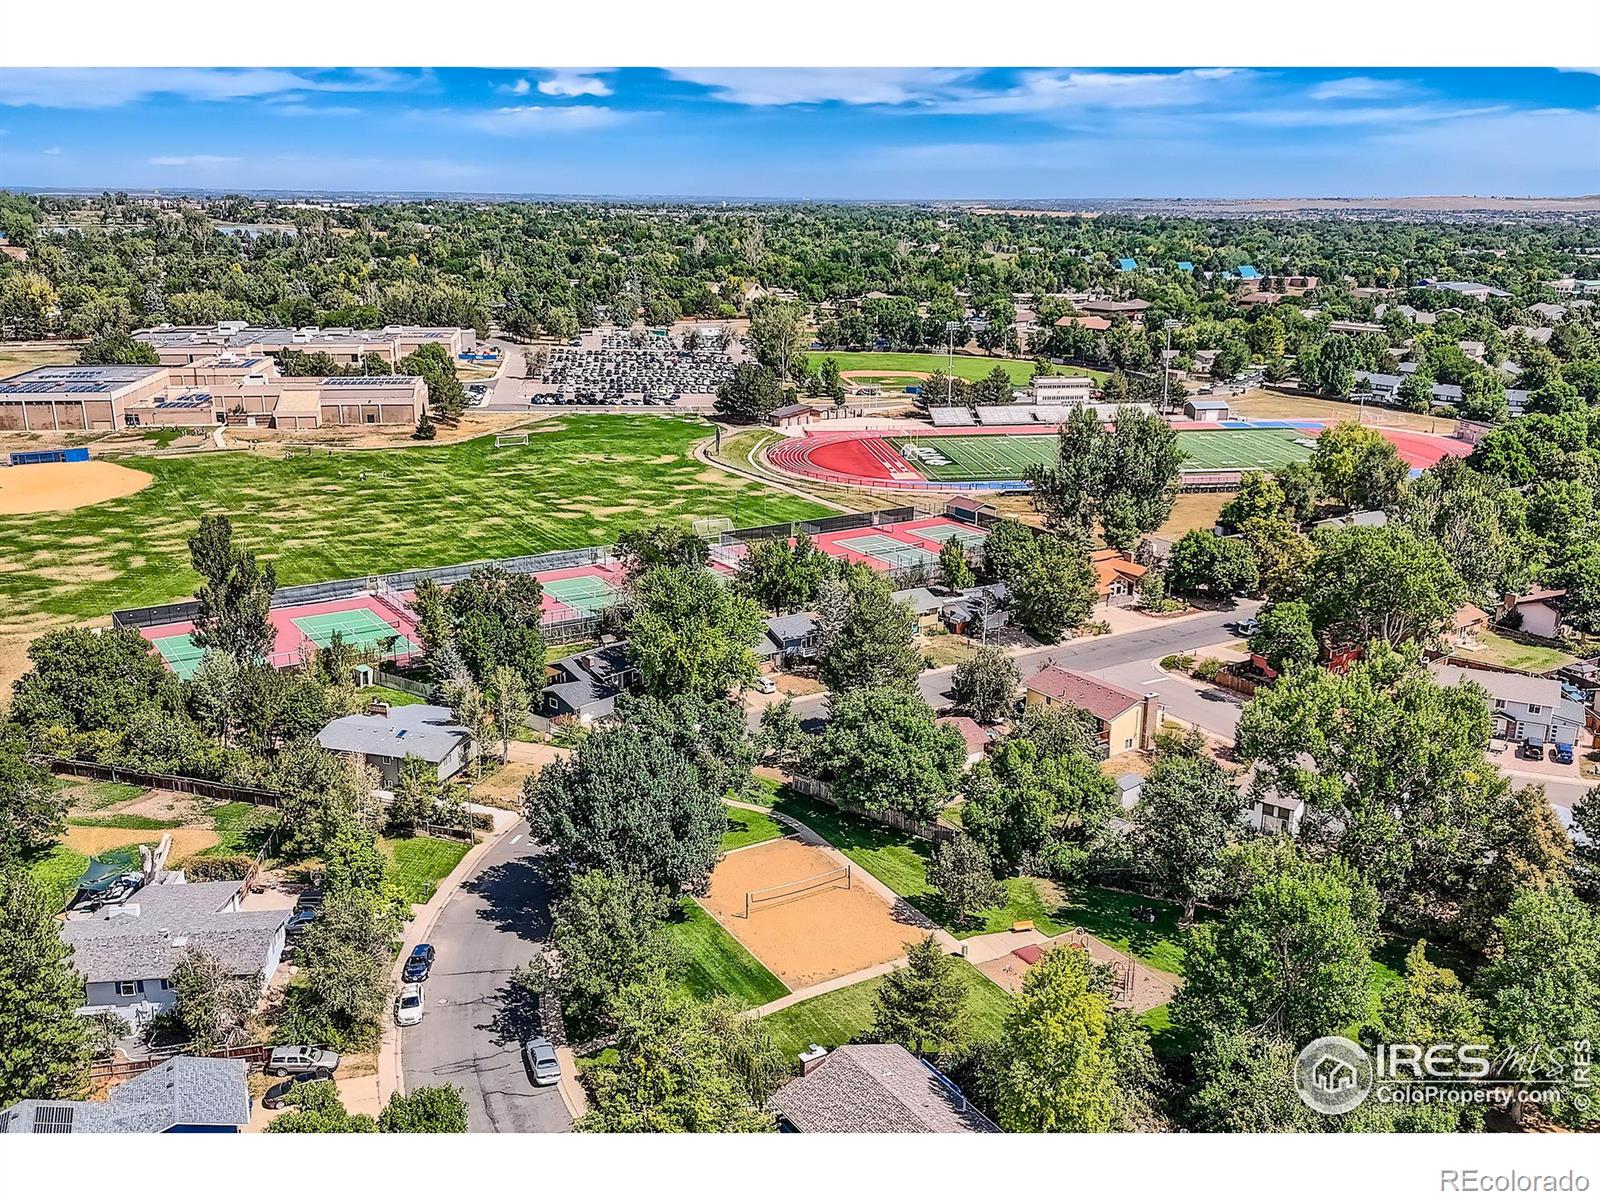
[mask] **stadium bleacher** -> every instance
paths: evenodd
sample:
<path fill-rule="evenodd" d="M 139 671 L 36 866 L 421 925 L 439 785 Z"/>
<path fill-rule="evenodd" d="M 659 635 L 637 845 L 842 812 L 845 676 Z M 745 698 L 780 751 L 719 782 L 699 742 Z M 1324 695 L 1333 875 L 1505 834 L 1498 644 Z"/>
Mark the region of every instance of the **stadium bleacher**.
<path fill-rule="evenodd" d="M 971 408 L 960 406 L 939 406 L 930 408 L 929 413 L 932 424 L 936 427 L 958 427 L 975 425 L 977 420 Z"/>

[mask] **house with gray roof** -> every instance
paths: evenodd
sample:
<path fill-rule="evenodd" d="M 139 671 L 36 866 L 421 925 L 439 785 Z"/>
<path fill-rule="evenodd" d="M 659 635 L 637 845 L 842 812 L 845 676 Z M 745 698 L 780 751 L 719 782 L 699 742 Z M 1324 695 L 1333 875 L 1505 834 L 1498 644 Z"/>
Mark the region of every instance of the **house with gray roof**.
<path fill-rule="evenodd" d="M 757 648 L 757 653 L 766 661 L 777 667 L 808 661 L 815 657 L 818 645 L 818 633 L 814 615 L 807 612 L 775 615 L 768 619 L 762 641 Z"/>
<path fill-rule="evenodd" d="M 386 712 L 359 714 L 334 719 L 318 733 L 318 743 L 325 749 L 346 754 L 378 772 L 383 787 L 392 787 L 397 780 L 405 757 L 418 758 L 433 765 L 441 782 L 461 771 L 471 754 L 471 732 L 457 723 L 452 710 L 440 705 L 396 705 Z"/>
<path fill-rule="evenodd" d="M 825 1054 L 819 1049 L 802 1057 L 804 1074 L 778 1090 L 769 1102 L 782 1132 L 817 1133 L 997 1133 L 999 1127 L 970 1104 L 955 1085 L 897 1044 L 846 1045 Z"/>
<path fill-rule="evenodd" d="M 1576 744 L 1585 722 L 1583 705 L 1564 692 L 1560 680 L 1536 676 L 1455 666 L 1438 661 L 1430 668 L 1437 682 L 1444 686 L 1470 682 L 1488 692 L 1496 736 L 1514 742 L 1530 739 L 1551 743 Z"/>
<path fill-rule="evenodd" d="M 540 693 L 539 714 L 548 719 L 574 718 L 584 725 L 614 714 L 616 698 L 632 687 L 638 678 L 638 670 L 629 660 L 626 642 L 618 642 L 569 656 L 550 665 L 547 670 L 551 681 Z"/>
<path fill-rule="evenodd" d="M 247 1063 L 242 1059 L 177 1056 L 117 1086 L 107 1101 L 22 1100 L 0 1112 L 0 1134 L 59 1133 L 124 1133 L 237 1132 L 250 1121 L 251 1103 L 247 1085 Z"/>
<path fill-rule="evenodd" d="M 68 918 L 61 926 L 61 936 L 72 952 L 74 969 L 85 979 L 85 997 L 79 1013 L 114 1012 L 136 1029 L 171 1008 L 177 997 L 171 978 L 189 950 L 196 949 L 218 960 L 229 973 L 241 979 L 258 978 L 263 993 L 283 954 L 289 910 L 241 912 L 242 880 L 205 883 L 168 883 L 144 887 L 125 903 L 103 906 L 92 913 Z"/>

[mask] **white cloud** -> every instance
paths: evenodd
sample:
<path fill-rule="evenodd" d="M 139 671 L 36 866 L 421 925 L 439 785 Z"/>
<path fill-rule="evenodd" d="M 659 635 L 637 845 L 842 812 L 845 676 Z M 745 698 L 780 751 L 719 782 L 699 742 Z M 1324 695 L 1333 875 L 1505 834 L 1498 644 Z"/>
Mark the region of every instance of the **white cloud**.
<path fill-rule="evenodd" d="M 541 94 L 554 97 L 574 97 L 585 96 L 604 97 L 612 94 L 612 88 L 604 80 L 589 72 L 579 71 L 559 71 L 551 74 L 540 80 L 537 87 Z"/>
<path fill-rule="evenodd" d="M 1308 97 L 1315 100 L 1379 99 L 1403 94 L 1410 90 L 1410 86 L 1403 81 L 1361 76 L 1353 76 L 1321 82 L 1309 90 Z"/>
<path fill-rule="evenodd" d="M 46 148 L 41 151 L 42 154 L 48 156 L 58 156 L 64 153 L 63 148 L 58 145 L 54 145 Z"/>
<path fill-rule="evenodd" d="M 558 106 L 526 105 L 504 107 L 489 111 L 464 114 L 460 118 L 466 125 L 488 133 L 510 136 L 527 134 L 574 132 L 612 127 L 629 119 L 633 114 L 602 106 L 576 105 Z"/>
<path fill-rule="evenodd" d="M 1022 73 L 1014 86 L 993 91 L 960 88 L 955 94 L 933 100 L 932 107 L 940 112 L 970 114 L 1035 114 L 1096 108 L 1156 108 L 1198 104 L 1212 99 L 1220 85 L 1237 86 L 1252 80 L 1255 72 L 1231 68 L 1207 68 L 1175 71 L 1030 71 Z"/>
<path fill-rule="evenodd" d="M 1508 111 L 1505 105 L 1496 105 L 1458 108 L 1436 105 L 1402 105 L 1398 106 L 1367 106 L 1343 108 L 1278 109 L 1262 108 L 1214 114 L 1214 119 L 1240 124 L 1279 128 L 1373 125 L 1402 127 L 1423 123 L 1434 123 L 1488 115 Z"/>
<path fill-rule="evenodd" d="M 519 78 L 512 83 L 496 85 L 495 90 L 504 94 L 517 95 L 527 95 L 532 89 L 532 85 L 527 78 Z"/>
<path fill-rule="evenodd" d="M 0 70 L 0 105 L 60 108 L 108 108 L 167 93 L 196 101 L 218 101 L 273 98 L 287 92 L 369 92 L 404 90 L 417 86 L 425 76 L 383 69 L 362 69 L 346 72 L 295 71 L 278 69 L 137 68 L 20 68 Z"/>
<path fill-rule="evenodd" d="M 150 165 L 169 167 L 204 167 L 231 164 L 240 162 L 241 158 L 237 156 L 202 154 L 155 156 L 146 160 Z"/>
<path fill-rule="evenodd" d="M 668 70 L 671 78 L 709 88 L 716 99 L 731 103 L 759 107 L 836 102 L 855 105 L 897 105 L 926 100 L 954 83 L 975 73 L 970 70 L 915 68 L 688 68 Z"/>

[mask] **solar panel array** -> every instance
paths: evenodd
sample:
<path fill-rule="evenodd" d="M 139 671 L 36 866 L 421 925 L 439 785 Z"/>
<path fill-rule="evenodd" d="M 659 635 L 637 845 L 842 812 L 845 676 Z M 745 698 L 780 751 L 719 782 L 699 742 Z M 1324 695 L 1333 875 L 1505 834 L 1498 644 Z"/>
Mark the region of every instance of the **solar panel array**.
<path fill-rule="evenodd" d="M 66 1106 L 41 1106 L 36 1107 L 32 1129 L 33 1133 L 72 1133 L 74 1109 Z"/>
<path fill-rule="evenodd" d="M 155 408 L 160 409 L 189 410 L 203 408 L 209 408 L 213 402 L 210 393 L 201 393 L 177 398 L 160 398 L 155 401 Z"/>
<path fill-rule="evenodd" d="M 342 387 L 390 387 L 409 384 L 414 376 L 342 376 L 322 379 L 323 386 Z"/>

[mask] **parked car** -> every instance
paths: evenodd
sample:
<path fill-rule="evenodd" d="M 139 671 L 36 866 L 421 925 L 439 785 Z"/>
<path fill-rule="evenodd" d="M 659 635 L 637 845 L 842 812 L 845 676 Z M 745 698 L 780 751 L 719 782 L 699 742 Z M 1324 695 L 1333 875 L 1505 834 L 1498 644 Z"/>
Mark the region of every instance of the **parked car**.
<path fill-rule="evenodd" d="M 1557 742 L 1554 746 L 1552 758 L 1557 764 L 1570 765 L 1574 762 L 1574 747 L 1568 743 Z"/>
<path fill-rule="evenodd" d="M 338 1067 L 340 1060 L 339 1052 L 308 1045 L 285 1045 L 274 1047 L 264 1072 L 272 1076 L 283 1076 L 310 1072 L 325 1078 L 330 1077 Z"/>
<path fill-rule="evenodd" d="M 774 681 L 768 676 L 763 675 L 758 677 L 755 684 L 756 690 L 762 694 L 772 694 L 776 692 L 776 686 Z"/>
<path fill-rule="evenodd" d="M 319 1081 L 326 1077 L 315 1072 L 304 1072 L 275 1084 L 263 1094 L 260 1103 L 263 1108 L 271 1110 L 281 1108 L 288 1102 L 287 1097 L 292 1088 L 299 1084 Z"/>
<path fill-rule="evenodd" d="M 317 911 L 309 908 L 303 908 L 294 912 L 287 921 L 285 927 L 286 935 L 292 937 L 304 932 L 309 925 L 317 918 Z"/>
<path fill-rule="evenodd" d="M 1260 623 L 1258 619 L 1252 617 L 1229 624 L 1229 628 L 1239 636 L 1248 638 L 1255 635 L 1260 629 Z"/>
<path fill-rule="evenodd" d="M 545 1037 L 534 1037 L 523 1041 L 523 1057 L 530 1076 L 537 1086 L 547 1086 L 557 1083 L 560 1078 L 560 1068 L 553 1044 Z"/>
<path fill-rule="evenodd" d="M 1545 753 L 1544 743 L 1542 739 L 1533 737 L 1523 738 L 1521 745 L 1521 754 L 1524 759 L 1537 760 L 1543 760 Z"/>
<path fill-rule="evenodd" d="M 407 983 L 420 982 L 427 979 L 435 958 L 435 950 L 430 944 L 420 944 L 415 946 L 404 966 L 401 979 Z"/>
<path fill-rule="evenodd" d="M 397 1026 L 408 1026 L 418 1024 L 423 1020 L 425 1004 L 425 992 L 424 985 L 420 983 L 410 983 L 403 986 L 395 1002 L 394 1017 Z"/>

